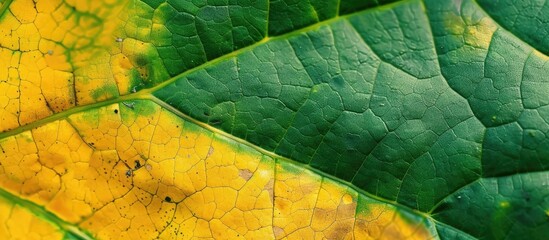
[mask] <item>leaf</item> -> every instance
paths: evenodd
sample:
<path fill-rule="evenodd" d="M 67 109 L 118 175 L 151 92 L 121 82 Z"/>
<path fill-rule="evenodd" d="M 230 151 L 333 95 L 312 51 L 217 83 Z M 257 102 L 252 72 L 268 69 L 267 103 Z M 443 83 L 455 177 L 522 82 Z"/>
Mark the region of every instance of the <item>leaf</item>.
<path fill-rule="evenodd" d="M 210 238 L 227 239 L 317 238 L 396 239 L 408 238 L 427 239 L 541 239 L 549 233 L 548 170 L 549 165 L 547 92 L 549 81 L 545 78 L 547 55 L 544 20 L 549 14 L 543 5 L 527 1 L 506 1 L 503 5 L 484 0 L 442 1 L 433 0 L 383 1 L 302 1 L 282 0 L 232 1 L 160 1 L 154 0 L 62 1 L 0 0 L 0 193 L 0 234 L 3 238 L 136 239 Z"/>

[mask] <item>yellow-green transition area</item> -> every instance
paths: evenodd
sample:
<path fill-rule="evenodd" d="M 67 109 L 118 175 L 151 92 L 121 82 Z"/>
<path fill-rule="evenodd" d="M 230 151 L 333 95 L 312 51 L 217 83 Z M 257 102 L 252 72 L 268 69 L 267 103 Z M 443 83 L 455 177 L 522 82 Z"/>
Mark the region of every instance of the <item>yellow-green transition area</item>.
<path fill-rule="evenodd" d="M 0 239 L 544 239 L 549 233 L 549 101 L 545 96 L 549 89 L 549 44 L 543 36 L 548 34 L 549 9 L 534 1 L 522 0 L 496 4 L 487 0 L 362 0 L 223 0 L 201 1 L 173 0 L 0 0 Z"/>
<path fill-rule="evenodd" d="M 140 8 L 136 3 L 125 0 L 106 1 L 46 1 L 19 0 L 5 2 L 1 7 L 0 44 L 0 80 L 2 109 L 0 123 L 0 130 L 6 131 L 67 110 L 75 106 L 84 105 L 108 99 L 112 99 L 152 84 L 159 79 L 165 80 L 169 77 L 152 44 L 128 37 L 142 32 L 151 31 L 144 26 L 128 26 L 131 16 L 136 14 Z"/>

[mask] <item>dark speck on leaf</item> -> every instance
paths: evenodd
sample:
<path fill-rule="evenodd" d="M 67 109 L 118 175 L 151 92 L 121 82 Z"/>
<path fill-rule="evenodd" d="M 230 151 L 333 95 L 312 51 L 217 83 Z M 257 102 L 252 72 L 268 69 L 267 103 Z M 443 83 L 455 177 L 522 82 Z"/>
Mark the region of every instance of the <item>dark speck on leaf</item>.
<path fill-rule="evenodd" d="M 114 112 L 116 114 L 118 114 L 118 109 L 115 109 Z"/>
<path fill-rule="evenodd" d="M 135 63 L 139 66 L 143 66 L 147 65 L 147 59 L 143 56 L 137 56 L 135 61 L 137 62 Z"/>
<path fill-rule="evenodd" d="M 166 202 L 171 202 L 171 198 L 168 196 L 166 196 L 165 199 Z"/>
<path fill-rule="evenodd" d="M 140 167 L 141 169 L 141 165 L 139 161 L 137 160 L 135 160 L 135 170 L 139 169 Z"/>

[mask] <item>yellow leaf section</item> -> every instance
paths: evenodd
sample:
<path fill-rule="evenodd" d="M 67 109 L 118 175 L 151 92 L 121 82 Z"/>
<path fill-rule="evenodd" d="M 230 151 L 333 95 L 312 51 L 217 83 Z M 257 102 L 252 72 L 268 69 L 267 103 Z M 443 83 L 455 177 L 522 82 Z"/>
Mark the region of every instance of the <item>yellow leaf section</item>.
<path fill-rule="evenodd" d="M 390 239 L 394 237 L 425 239 L 431 237 L 426 223 L 417 218 L 407 218 L 399 209 L 367 198 L 350 188 L 285 160 L 278 160 L 270 154 L 201 124 L 188 121 L 148 100 L 134 100 L 88 110 L 0 140 L 0 187 L 21 198 L 32 202 L 58 217 L 60 222 L 74 224 L 99 239 L 185 239 L 196 238 L 219 239 Z"/>
<path fill-rule="evenodd" d="M 126 33 L 136 31 L 127 27 L 129 22 L 139 20 L 132 16 L 143 6 L 136 4 L 137 0 L 113 0 L 105 1 L 83 0 L 44 0 L 40 1 L 26 0 L 13 0 L 5 3 L 0 9 L 5 8 L 0 19 L 0 132 L 7 131 L 71 108 L 76 105 L 82 105 L 113 98 L 129 93 L 148 81 L 151 69 L 156 69 L 154 77 L 168 79 L 162 64 L 156 62 L 152 64 L 138 60 L 158 56 L 153 45 L 129 38 Z"/>
<path fill-rule="evenodd" d="M 378 239 L 382 240 L 405 239 L 415 239 L 419 240 L 432 239 L 436 239 L 422 221 L 413 220 L 413 217 L 407 212 L 400 210 L 400 211 L 393 205 L 388 204 L 361 197 L 359 201 L 355 224 L 354 233 L 356 239 Z"/>
<path fill-rule="evenodd" d="M 2 188 L 42 206 L 65 221 L 76 224 L 93 233 L 98 239 L 156 239 L 186 238 L 197 237 L 218 238 L 264 239 L 272 236 L 272 204 L 274 176 L 274 160 L 242 144 L 233 144 L 227 139 L 183 120 L 153 103 L 145 101 L 133 101 L 131 107 L 117 104 L 84 112 L 5 139 L 0 140 L 1 184 Z"/>
<path fill-rule="evenodd" d="M 275 186 L 275 199 L 274 232 L 277 239 L 285 238 L 292 239 L 353 239 L 353 233 L 352 233 L 357 200 L 357 192 L 346 188 L 320 176 L 310 171 L 304 170 L 294 166 L 281 163 L 277 165 L 277 172 Z"/>
<path fill-rule="evenodd" d="M 407 216 L 404 211 L 372 199 L 365 197 L 354 190 L 331 180 L 304 169 L 285 162 L 281 162 L 277 165 L 275 187 L 275 204 L 273 228 L 276 239 L 416 239 L 421 240 L 434 238 L 427 226 L 428 224 L 420 219 Z"/>
<path fill-rule="evenodd" d="M 164 239 L 200 237 L 211 238 L 235 238 L 264 239 L 272 235 L 271 225 L 272 207 L 271 194 L 274 175 L 272 165 L 274 161 L 242 145 L 231 145 L 224 139 L 191 123 L 185 122 L 178 117 L 150 102 L 133 101 L 130 108 L 123 104 L 115 105 L 90 112 L 73 116 L 69 119 L 79 131 L 87 143 L 92 144 L 97 152 L 103 152 L 102 156 L 112 155 L 108 161 L 117 162 L 121 169 L 108 169 L 131 181 L 122 186 L 123 191 L 120 196 L 107 196 L 113 200 L 103 202 L 93 215 L 88 217 L 81 223 L 82 227 L 96 233 L 99 239 L 127 238 L 136 239 L 149 239 L 160 238 Z"/>
<path fill-rule="evenodd" d="M 0 198 L 0 237 L 3 239 L 11 239 L 15 240 L 19 239 L 24 240 L 36 240 L 43 239 L 48 240 L 63 239 L 63 233 L 54 225 L 34 215 L 24 208 L 18 205 L 10 203 Z"/>

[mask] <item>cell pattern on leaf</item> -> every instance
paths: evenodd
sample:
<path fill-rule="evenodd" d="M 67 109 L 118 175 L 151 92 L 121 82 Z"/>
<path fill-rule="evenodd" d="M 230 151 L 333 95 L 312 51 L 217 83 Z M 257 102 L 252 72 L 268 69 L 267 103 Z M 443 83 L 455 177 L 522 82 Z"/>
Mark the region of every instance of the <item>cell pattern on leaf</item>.
<path fill-rule="evenodd" d="M 0 238 L 65 239 L 176 239 L 202 238 L 225 239 L 486 239 L 520 238 L 543 239 L 549 232 L 549 174 L 549 85 L 548 28 L 549 8 L 537 1 L 437 0 L 302 0 L 210 0 L 206 1 L 148 0 L 0 0 Z"/>

